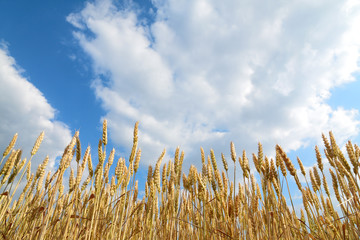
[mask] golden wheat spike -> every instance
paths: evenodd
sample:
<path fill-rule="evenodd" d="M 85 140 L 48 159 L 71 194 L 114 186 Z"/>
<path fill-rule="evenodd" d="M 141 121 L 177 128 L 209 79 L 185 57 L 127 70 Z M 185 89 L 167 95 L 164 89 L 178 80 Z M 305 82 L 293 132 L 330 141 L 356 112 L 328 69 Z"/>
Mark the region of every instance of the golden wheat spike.
<path fill-rule="evenodd" d="M 103 129 L 102 127 L 103 133 L 102 138 L 102 142 L 104 145 L 105 147 L 107 144 L 107 121 L 108 120 L 104 119 L 103 124 Z"/>
<path fill-rule="evenodd" d="M 5 157 L 9 154 L 11 150 L 14 146 L 16 142 L 18 135 L 16 132 L 9 144 L 5 150 L 3 154 L 3 157 Z"/>
<path fill-rule="evenodd" d="M 39 148 L 41 143 L 42 143 L 44 136 L 44 131 L 42 131 L 40 135 L 38 137 L 33 147 L 31 152 L 31 156 L 35 155 Z"/>

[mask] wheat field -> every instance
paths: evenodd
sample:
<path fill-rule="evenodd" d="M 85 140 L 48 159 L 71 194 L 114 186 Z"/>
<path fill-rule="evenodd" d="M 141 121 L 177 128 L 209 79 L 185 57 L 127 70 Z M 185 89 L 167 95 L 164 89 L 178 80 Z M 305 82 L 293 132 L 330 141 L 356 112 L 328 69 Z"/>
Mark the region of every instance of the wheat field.
<path fill-rule="evenodd" d="M 64 151 L 57 169 L 54 173 L 45 171 L 49 158 L 47 157 L 38 167 L 35 173 L 31 172 L 31 160 L 36 153 L 45 134 L 41 133 L 34 145 L 29 159 L 23 158 L 21 149 L 13 149 L 17 138 L 17 133 L 5 149 L 1 161 L 0 182 L 0 239 L 178 239 L 360 239 L 359 164 L 360 150 L 358 145 L 347 142 L 345 155 L 339 148 L 332 133 L 327 137 L 323 134 L 324 152 L 326 158 L 322 158 L 319 148 L 315 147 L 314 167 L 306 171 L 300 159 L 297 158 L 298 169 L 280 146 L 276 145 L 276 160 L 265 157 L 260 142 L 258 146 L 258 153 L 251 155 L 254 168 L 250 168 L 250 161 L 245 151 L 238 155 L 232 142 L 230 144 L 231 159 L 227 160 L 223 154 L 220 162 L 216 159 L 213 149 L 207 156 L 201 147 L 201 171 L 192 165 L 186 174 L 182 168 L 184 152 L 177 148 L 173 159 L 163 164 L 165 149 L 161 154 L 154 166 L 149 166 L 144 196 L 139 198 L 139 187 L 136 177 L 141 159 L 141 150 L 138 146 L 138 122 L 134 128 L 133 145 L 129 159 L 121 158 L 114 162 L 115 151 L 113 148 L 107 156 L 107 124 L 106 119 L 103 124 L 103 133 L 98 146 L 97 166 L 93 166 L 89 146 L 82 157 L 78 131 Z M 290 180 L 295 181 L 303 203 L 301 209 L 295 209 L 288 184 Z M 73 160 L 76 162 L 76 169 L 71 169 L 67 182 L 63 176 Z M 116 166 L 114 174 L 110 174 L 110 166 Z M 26 182 L 26 187 L 20 188 L 20 182 Z"/>

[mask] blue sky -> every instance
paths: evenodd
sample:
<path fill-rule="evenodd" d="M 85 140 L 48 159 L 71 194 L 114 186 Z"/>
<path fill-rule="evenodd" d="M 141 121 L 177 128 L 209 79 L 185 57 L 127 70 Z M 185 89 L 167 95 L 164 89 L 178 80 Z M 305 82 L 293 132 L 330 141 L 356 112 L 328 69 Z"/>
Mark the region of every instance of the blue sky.
<path fill-rule="evenodd" d="M 116 148 L 118 155 L 127 158 L 132 142 L 132 133 L 135 122 L 140 121 L 139 139 L 142 150 L 142 166 L 145 173 L 148 165 L 155 163 L 163 148 L 167 148 L 168 160 L 177 146 L 185 151 L 184 170 L 192 164 L 200 165 L 200 145 L 208 153 L 212 147 L 220 160 L 221 151 L 229 156 L 230 141 L 234 142 L 238 153 L 245 149 L 250 157 L 257 148 L 257 142 L 261 141 L 268 156 L 273 156 L 275 143 L 282 145 L 295 162 L 298 155 L 308 167 L 315 165 L 314 144 L 322 146 L 321 134 L 332 130 L 341 145 L 348 139 L 359 142 L 360 77 L 359 72 L 360 40 L 360 4 L 356 1 L 277 1 L 270 4 L 265 1 L 201 0 L 182 1 L 164 0 L 142 1 L 46 1 L 2 0 L 0 4 L 0 113 L 0 144 L 4 149 L 16 131 L 19 135 L 18 146 L 29 152 L 38 134 L 45 129 L 46 137 L 38 156 L 34 160 L 33 169 L 48 153 L 52 160 L 52 166 L 56 165 L 56 156 L 60 155 L 74 132 L 79 129 L 83 150 L 90 144 L 95 157 L 103 117 L 108 119 L 110 146 Z"/>

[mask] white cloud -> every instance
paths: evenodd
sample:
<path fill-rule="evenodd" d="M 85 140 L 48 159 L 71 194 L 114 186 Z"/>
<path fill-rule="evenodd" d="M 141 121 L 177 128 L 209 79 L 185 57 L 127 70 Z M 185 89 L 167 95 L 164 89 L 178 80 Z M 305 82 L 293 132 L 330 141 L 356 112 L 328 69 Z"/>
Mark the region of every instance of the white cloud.
<path fill-rule="evenodd" d="M 128 145 L 134 122 L 140 120 L 140 139 L 144 158 L 155 161 L 164 147 L 173 148 L 180 144 L 190 158 L 199 156 L 199 146 L 228 153 L 230 141 L 234 141 L 238 149 L 256 150 L 258 140 L 262 142 L 267 153 L 277 142 L 289 151 L 306 145 L 309 139 L 321 139 L 321 132 L 332 130 L 341 140 L 359 134 L 358 109 L 331 108 L 326 101 L 335 87 L 355 80 L 351 74 L 359 70 L 358 62 L 360 36 L 359 5 L 340 1 L 306 1 L 278 2 L 251 1 L 247 2 L 226 0 L 222 1 L 201 0 L 183 1 L 153 1 L 156 19 L 151 24 L 138 17 L 138 9 L 130 8 L 118 9 L 108 0 L 90 3 L 80 12 L 69 15 L 67 19 L 76 29 L 74 33 L 84 51 L 93 59 L 93 67 L 100 78 L 92 83 L 96 96 L 101 100 L 115 142 L 122 145 Z"/>
<path fill-rule="evenodd" d="M 13 57 L 11 57 L 4 43 L 0 48 L 0 110 L 1 114 L 0 123 L 0 146 L 4 148 L 0 151 L 4 151 L 15 133 L 18 133 L 18 139 L 15 148 L 20 148 L 24 151 L 22 157 L 29 159 L 32 148 L 37 138 L 42 131 L 45 131 L 44 139 L 37 154 L 33 157 L 32 164 L 32 170 L 35 171 L 40 163 L 45 159 L 48 154 L 50 158 L 48 169 L 50 169 L 54 166 L 56 157 L 62 154 L 65 147 L 70 141 L 71 137 L 69 128 L 63 123 L 55 120 L 55 109 L 48 103 L 46 99 L 40 91 L 22 75 L 23 70 L 20 70 Z"/>

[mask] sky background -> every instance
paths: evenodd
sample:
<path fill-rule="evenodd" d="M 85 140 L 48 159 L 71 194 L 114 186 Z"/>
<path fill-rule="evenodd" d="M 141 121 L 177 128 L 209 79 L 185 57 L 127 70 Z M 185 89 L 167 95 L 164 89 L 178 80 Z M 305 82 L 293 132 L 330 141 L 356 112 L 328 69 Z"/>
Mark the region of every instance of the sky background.
<path fill-rule="evenodd" d="M 95 164 L 103 119 L 107 118 L 109 129 L 109 149 L 115 147 L 118 156 L 128 158 L 132 143 L 132 133 L 135 122 L 139 121 L 139 146 L 142 150 L 140 181 L 145 178 L 148 164 L 154 165 L 163 148 L 167 150 L 166 160 L 172 157 L 176 146 L 185 151 L 184 171 L 192 164 L 200 166 L 200 146 L 208 155 L 212 147 L 219 161 L 221 152 L 230 160 L 230 141 L 234 142 L 239 156 L 244 148 L 250 157 L 255 152 L 259 141 L 263 144 L 265 155 L 274 156 L 274 144 L 280 144 L 295 162 L 298 155 L 308 168 L 315 164 L 314 144 L 322 146 L 321 134 L 332 130 L 341 147 L 348 140 L 359 142 L 360 110 L 360 5 L 359 1 L 332 0 L 328 1 L 275 1 L 193 0 L 113 1 L 109 0 L 89 1 L 50 1 L 0 0 L 0 145 L 4 150 L 14 134 L 20 134 L 16 146 L 24 149 L 23 157 L 28 157 L 35 140 L 41 131 L 45 130 L 45 139 L 32 165 L 34 171 L 48 153 L 50 157 L 50 169 L 56 167 L 58 159 L 74 132 L 79 129 L 83 151 L 90 144 Z"/>

